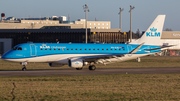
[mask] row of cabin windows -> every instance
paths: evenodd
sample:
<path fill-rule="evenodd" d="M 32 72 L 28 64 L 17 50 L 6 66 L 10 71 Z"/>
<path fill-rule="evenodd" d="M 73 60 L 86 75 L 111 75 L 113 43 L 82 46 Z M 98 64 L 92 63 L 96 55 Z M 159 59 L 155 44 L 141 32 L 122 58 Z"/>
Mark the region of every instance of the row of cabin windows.
<path fill-rule="evenodd" d="M 61 49 L 57 48 L 59 49 L 54 48 L 53 50 L 63 50 L 64 51 L 66 49 Z M 73 51 L 73 48 L 69 49 L 67 48 L 66 50 L 68 51 L 69 50 Z M 116 51 L 117 50 L 121 51 L 121 48 L 117 49 L 114 49 Z M 94 50 L 95 52 L 95 49 L 89 49 L 90 50 L 88 51 Z M 123 48 L 122 48 L 124 52 L 125 50 L 124 46 Z M 85 51 L 88 50 L 88 49 L 84 49 Z M 99 51 L 101 49 L 96 49 Z M 106 50 L 104 49 L 102 49 L 102 51 Z M 47 48 L 43 49 L 46 50 L 47 50 Z M 49 50 L 52 50 L 50 47 Z M 109 49 L 106 49 L 108 52 Z M 112 52 L 113 49 L 110 49 Z M 77 51 L 78 49 L 74 49 Z M 83 49 L 79 49 L 81 51 Z M 42 47 L 41 50 L 43 50 Z"/>

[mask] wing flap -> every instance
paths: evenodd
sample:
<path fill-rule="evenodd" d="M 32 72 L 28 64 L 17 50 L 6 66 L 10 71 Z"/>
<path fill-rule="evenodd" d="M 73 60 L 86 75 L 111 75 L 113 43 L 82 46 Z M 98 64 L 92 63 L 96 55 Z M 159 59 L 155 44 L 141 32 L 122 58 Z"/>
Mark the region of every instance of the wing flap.
<path fill-rule="evenodd" d="M 81 58 L 88 62 L 91 62 L 102 59 L 108 59 L 120 57 L 124 56 L 124 54 L 108 54 L 110 55 L 105 55 L 91 56 L 83 57 Z"/>

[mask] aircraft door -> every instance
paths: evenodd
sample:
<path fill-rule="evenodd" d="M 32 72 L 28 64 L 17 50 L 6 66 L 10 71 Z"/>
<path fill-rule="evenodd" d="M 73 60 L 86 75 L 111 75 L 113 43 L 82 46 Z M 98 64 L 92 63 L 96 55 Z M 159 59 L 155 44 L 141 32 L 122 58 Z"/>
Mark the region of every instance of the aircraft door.
<path fill-rule="evenodd" d="M 132 50 L 132 46 L 131 45 L 127 45 L 128 51 L 129 52 L 133 51 Z"/>
<path fill-rule="evenodd" d="M 36 51 L 36 46 L 34 44 L 30 44 L 30 55 L 32 56 L 36 56 L 37 50 Z"/>

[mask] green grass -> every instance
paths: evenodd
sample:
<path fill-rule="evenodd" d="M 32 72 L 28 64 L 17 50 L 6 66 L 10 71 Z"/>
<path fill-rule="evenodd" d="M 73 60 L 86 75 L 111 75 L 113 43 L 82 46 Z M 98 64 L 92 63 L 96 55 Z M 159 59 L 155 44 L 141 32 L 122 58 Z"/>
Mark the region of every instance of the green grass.
<path fill-rule="evenodd" d="M 169 58 L 163 57 L 165 58 L 153 58 L 149 57 L 151 58 L 141 58 L 141 62 L 139 63 L 135 61 L 137 60 L 132 60 L 128 61 L 115 63 L 109 64 L 105 65 L 107 66 L 100 64 L 96 65 L 97 68 L 142 68 L 146 67 L 144 68 L 153 67 L 179 67 L 180 65 L 180 57 Z M 47 64 L 49 63 L 28 63 L 27 68 L 28 69 L 68 69 L 69 67 L 67 65 L 62 67 L 51 67 Z M 20 63 L 9 62 L 1 60 L 0 61 L 0 70 L 21 70 L 22 66 Z M 88 66 L 84 66 L 84 68 L 88 68 Z"/>
<path fill-rule="evenodd" d="M 58 76 L 36 77 L 8 77 L 0 78 L 0 100 L 7 100 L 24 101 L 22 100 L 30 101 L 34 100 L 45 101 L 53 101 L 60 100 L 58 101 L 66 100 L 70 101 L 79 100 L 104 100 L 108 101 L 121 100 L 137 100 L 135 101 L 144 100 L 180 100 L 180 74 L 119 74 L 117 75 L 90 75 L 82 76 L 84 75 L 78 76 Z"/>
<path fill-rule="evenodd" d="M 73 101 L 81 100 L 83 101 L 87 100 L 91 101 L 98 100 L 115 101 L 120 100 L 127 101 L 134 100 L 132 101 L 147 100 L 176 100 L 176 101 L 180 100 L 180 74 L 120 74 L 116 75 L 87 75 L 65 76 L 58 76 L 24 77 L 0 77 L 0 101 L 7 101 L 11 100 L 16 101 L 55 101 L 59 100 L 60 101 L 64 100 Z M 180 67 L 180 57 L 174 58 L 142 58 L 140 63 L 135 62 L 135 60 L 132 60 L 124 62 L 110 64 L 106 66 L 102 65 L 97 65 L 97 68 L 129 68 L 164 67 Z M 27 68 L 30 69 L 64 69 L 70 68 L 66 66 L 60 67 L 49 67 L 47 63 L 28 63 Z M 0 70 L 20 70 L 22 66 L 18 63 L 8 62 L 0 60 Z M 84 67 L 87 68 L 87 66 Z"/>

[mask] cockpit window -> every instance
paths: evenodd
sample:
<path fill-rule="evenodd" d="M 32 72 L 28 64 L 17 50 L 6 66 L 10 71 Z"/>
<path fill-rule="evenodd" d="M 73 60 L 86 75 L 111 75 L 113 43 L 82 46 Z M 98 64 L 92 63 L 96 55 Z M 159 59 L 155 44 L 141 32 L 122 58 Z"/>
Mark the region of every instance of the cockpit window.
<path fill-rule="evenodd" d="M 11 50 L 22 50 L 22 47 L 15 47 Z"/>
<path fill-rule="evenodd" d="M 22 50 L 22 47 L 14 47 L 13 50 Z"/>
<path fill-rule="evenodd" d="M 18 47 L 17 50 L 22 50 L 22 47 Z"/>
<path fill-rule="evenodd" d="M 13 50 L 16 50 L 17 48 L 18 47 L 14 47 Z"/>

